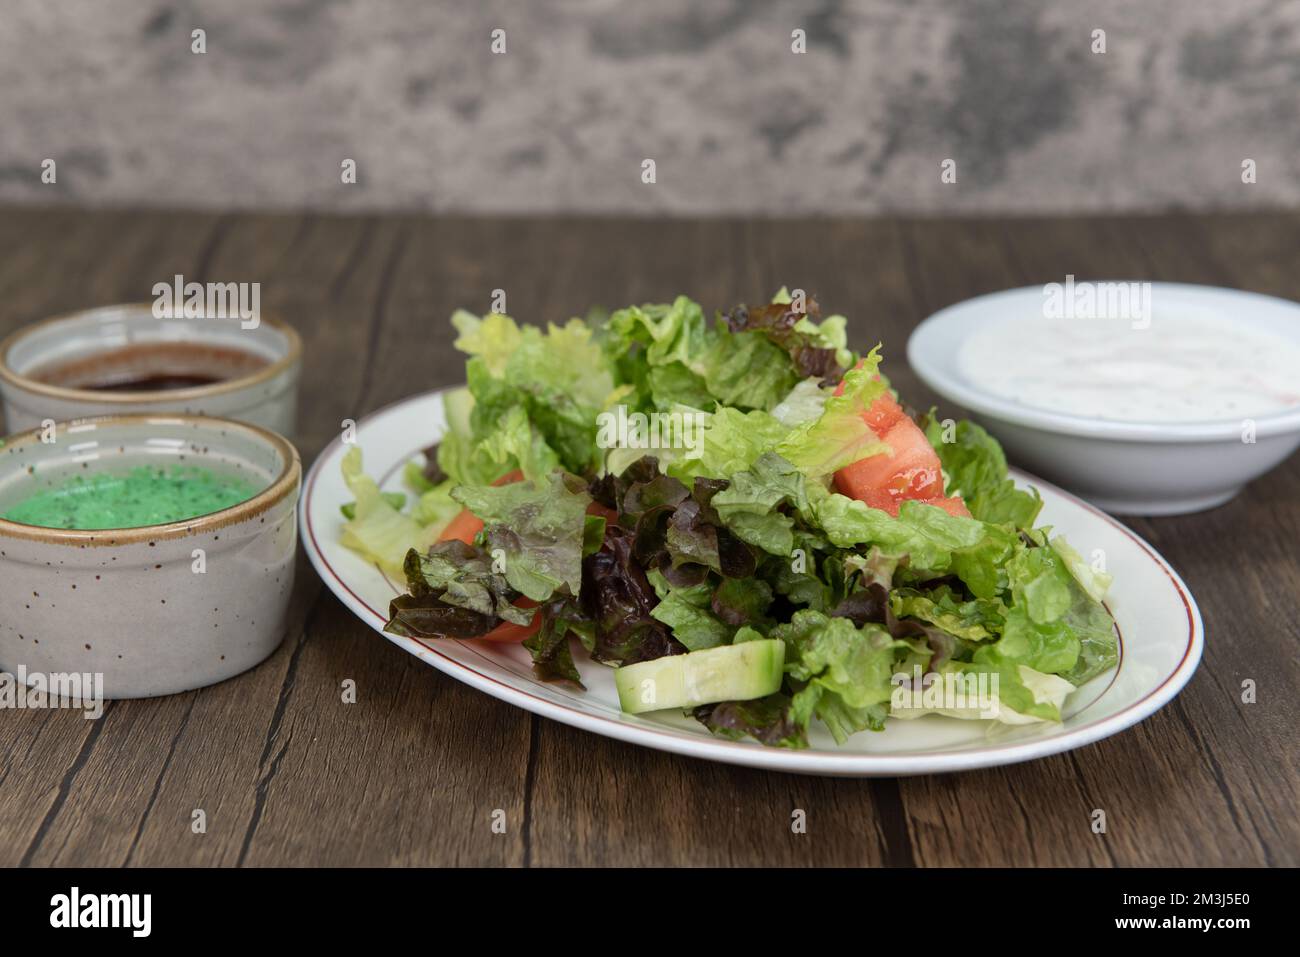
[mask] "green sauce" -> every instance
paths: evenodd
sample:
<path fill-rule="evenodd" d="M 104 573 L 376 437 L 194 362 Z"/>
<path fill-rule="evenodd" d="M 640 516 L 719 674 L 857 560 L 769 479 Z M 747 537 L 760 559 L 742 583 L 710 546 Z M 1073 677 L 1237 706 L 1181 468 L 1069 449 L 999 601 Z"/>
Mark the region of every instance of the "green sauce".
<path fill-rule="evenodd" d="M 247 500 L 257 494 L 259 488 L 243 480 L 222 477 L 204 468 L 173 466 L 169 468 L 140 466 L 125 475 L 97 474 L 77 475 L 59 486 L 39 492 L 8 509 L 2 516 L 11 521 L 42 527 L 86 530 L 128 528 L 182 521 L 226 508 Z"/>

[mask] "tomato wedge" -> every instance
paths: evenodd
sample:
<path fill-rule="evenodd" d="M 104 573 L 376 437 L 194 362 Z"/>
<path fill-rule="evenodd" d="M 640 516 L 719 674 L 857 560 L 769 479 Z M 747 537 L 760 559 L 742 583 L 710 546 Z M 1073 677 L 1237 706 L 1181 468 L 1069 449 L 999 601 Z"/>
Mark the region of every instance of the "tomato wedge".
<path fill-rule="evenodd" d="M 453 518 L 442 531 L 438 538 L 439 542 L 458 540 L 466 544 L 472 544 L 474 539 L 483 526 L 483 522 L 476 517 L 473 513 L 466 509 Z"/>
<path fill-rule="evenodd" d="M 916 500 L 938 506 L 955 515 L 969 515 L 960 497 L 945 498 L 940 460 L 922 430 L 910 419 L 887 390 L 863 414 L 864 420 L 876 435 L 893 450 L 891 455 L 882 453 L 859 460 L 837 471 L 834 477 L 835 487 L 840 493 L 897 516 L 902 500 Z M 841 395 L 845 384 L 841 381 L 835 393 Z"/>

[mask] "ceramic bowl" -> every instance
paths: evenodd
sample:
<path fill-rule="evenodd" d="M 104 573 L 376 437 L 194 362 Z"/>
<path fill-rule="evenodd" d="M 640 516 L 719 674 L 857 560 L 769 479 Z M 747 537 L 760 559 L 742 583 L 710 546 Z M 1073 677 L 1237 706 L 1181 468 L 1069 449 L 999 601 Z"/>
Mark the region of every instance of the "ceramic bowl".
<path fill-rule="evenodd" d="M 28 496 L 93 468 L 122 473 L 142 464 L 197 465 L 251 482 L 260 492 L 234 507 L 180 522 L 116 530 L 64 530 L 0 521 L 0 669 L 11 674 L 99 674 L 104 698 L 152 697 L 205 686 L 237 674 L 264 660 L 281 642 L 293 577 L 297 533 L 296 508 L 301 471 L 298 453 L 288 441 L 264 429 L 228 420 L 200 416 L 144 414 L 96 418 L 57 425 L 51 433 L 29 432 L 8 438 L 0 449 L 0 515 Z"/>
<path fill-rule="evenodd" d="M 17 432 L 38 427 L 43 422 L 120 413 L 167 412 L 209 415 L 240 420 L 287 435 L 294 435 L 302 349 L 300 337 L 290 326 L 262 313 L 250 321 L 236 318 L 159 318 L 149 302 L 100 307 L 51 318 L 21 328 L 0 343 L 0 391 L 8 432 Z M 42 370 L 74 367 L 93 374 L 95 366 L 131 347 L 190 355 L 192 349 L 208 350 L 210 356 L 250 355 L 263 363 L 253 370 L 233 368 L 231 377 L 210 384 L 165 390 L 117 391 L 71 387 L 40 380 Z"/>
<path fill-rule="evenodd" d="M 1088 418 L 1035 408 L 995 395 L 963 376 L 958 357 L 964 339 L 983 324 L 1018 315 L 1042 315 L 1044 289 L 1040 286 L 993 293 L 947 307 L 925 320 L 908 339 L 908 360 L 917 375 L 938 394 L 970 411 L 1003 445 L 1012 461 L 1069 489 L 1111 513 L 1155 516 L 1188 513 L 1215 507 L 1233 498 L 1245 484 L 1276 466 L 1300 447 L 1300 408 L 1253 418 L 1247 431 L 1242 420 L 1207 422 L 1132 422 Z M 1169 316 L 1218 316 L 1300 343 L 1300 303 L 1242 291 L 1189 284 L 1152 283 L 1152 303 Z M 1025 360 L 1011 353 L 1008 363 Z"/>

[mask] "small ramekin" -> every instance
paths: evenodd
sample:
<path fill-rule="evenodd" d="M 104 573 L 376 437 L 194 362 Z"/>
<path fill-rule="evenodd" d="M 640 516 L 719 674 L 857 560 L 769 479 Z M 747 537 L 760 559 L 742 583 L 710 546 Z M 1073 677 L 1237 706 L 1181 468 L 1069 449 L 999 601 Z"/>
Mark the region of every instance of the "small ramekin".
<path fill-rule="evenodd" d="M 295 448 L 281 436 L 248 424 L 204 416 L 147 414 L 103 417 L 60 424 L 43 436 L 40 430 L 9 437 L 0 449 L 0 514 L 25 497 L 98 465 L 122 471 L 141 464 L 213 467 L 247 477 L 262 491 L 233 507 L 180 522 L 116 530 L 71 530 L 37 527 L 0 519 L 0 670 L 13 674 L 99 674 L 105 698 L 132 698 L 170 694 L 215 683 L 253 667 L 272 653 L 282 640 L 294 572 L 301 465 Z"/>
<path fill-rule="evenodd" d="M 37 428 L 43 422 L 122 413 L 172 412 L 230 418 L 267 428 L 285 435 L 294 435 L 302 350 L 301 341 L 294 328 L 262 312 L 253 326 L 236 318 L 158 318 L 150 302 L 99 307 L 49 318 L 23 327 L 0 342 L 0 392 L 8 432 Z M 151 391 L 105 391 L 58 386 L 31 378 L 30 373 L 49 364 L 83 358 L 135 344 L 177 342 L 232 347 L 258 355 L 268 363 L 251 374 L 191 388 Z"/>

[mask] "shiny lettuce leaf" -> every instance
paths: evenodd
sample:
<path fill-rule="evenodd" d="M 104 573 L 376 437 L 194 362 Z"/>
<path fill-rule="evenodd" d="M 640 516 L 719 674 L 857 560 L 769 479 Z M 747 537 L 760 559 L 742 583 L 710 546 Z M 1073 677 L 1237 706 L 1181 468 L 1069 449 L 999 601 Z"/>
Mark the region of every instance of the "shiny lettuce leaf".
<path fill-rule="evenodd" d="M 504 575 L 512 587 L 534 601 L 547 601 L 557 592 L 577 597 L 581 589 L 583 548 L 586 531 L 586 510 L 591 501 L 584 482 L 563 472 L 555 472 L 542 481 L 523 481 L 496 486 L 460 486 L 453 491 L 452 496 L 485 523 L 484 534 L 489 550 L 500 557 Z"/>
<path fill-rule="evenodd" d="M 776 407 L 771 410 L 771 415 L 783 425 L 791 429 L 813 421 L 820 417 L 825 407 L 825 401 L 833 395 L 832 389 L 823 386 L 818 378 L 808 378 L 798 383 Z"/>
<path fill-rule="evenodd" d="M 691 652 L 729 643 L 735 628 L 726 624 L 712 613 L 711 604 L 715 587 L 710 583 L 706 582 L 695 586 L 671 588 L 663 599 L 651 610 L 651 616 L 668 627 L 675 638 Z"/>
<path fill-rule="evenodd" d="M 961 496 L 974 517 L 995 524 L 1009 524 L 1019 529 L 1031 529 L 1042 505 L 1041 498 L 1035 489 L 1020 489 L 1007 475 L 1007 462 L 1001 446 L 980 426 L 967 420 L 958 421 L 949 429 L 932 414 L 926 417 L 925 430 L 927 437 L 939 456 L 947 481 L 946 494 Z"/>
<path fill-rule="evenodd" d="M 668 473 L 686 481 L 696 476 L 729 479 L 737 472 L 747 469 L 764 453 L 774 448 L 789 430 L 770 414 L 763 411 L 744 412 L 724 406 L 706 418 L 704 431 L 696 448 L 677 456 L 666 465 Z"/>
<path fill-rule="evenodd" d="M 411 511 L 411 517 L 418 523 L 429 528 L 440 530 L 461 511 L 461 505 L 452 498 L 451 492 L 455 484 L 450 478 L 429 489 L 419 496 Z"/>
<path fill-rule="evenodd" d="M 447 474 L 462 484 L 485 484 L 516 467 L 522 469 L 529 478 L 543 477 L 558 466 L 580 474 L 598 466 L 603 456 L 596 444 L 597 418 L 615 391 L 614 370 L 588 324 L 575 318 L 562 325 L 549 324 L 545 332 L 534 326 L 520 326 L 507 316 L 493 313 L 481 318 L 460 310 L 452 318 L 460 334 L 455 345 L 470 355 L 465 369 L 473 403 L 466 429 L 453 426 L 439 450 L 438 463 Z"/>
<path fill-rule="evenodd" d="M 722 522 L 741 540 L 774 555 L 790 557 L 795 544 L 793 510 L 808 508 L 804 475 L 789 462 L 775 453 L 767 452 L 761 455 L 749 469 L 734 473 L 727 488 L 715 493 L 710 503 Z"/>
<path fill-rule="evenodd" d="M 892 690 L 890 681 L 898 653 L 910 649 L 906 642 L 892 638 L 883 627 L 873 624 L 864 625 L 860 628 L 847 618 L 833 617 L 811 610 L 803 610 L 795 613 L 789 623 L 771 628 L 770 636 L 785 641 L 787 648 L 787 673 L 796 680 L 819 685 L 825 690 L 839 695 L 847 706 L 859 708 L 888 701 Z"/>
<path fill-rule="evenodd" d="M 842 394 L 826 397 L 820 416 L 796 427 L 777 444 L 776 451 L 809 478 L 819 478 L 860 460 L 877 454 L 892 453 L 890 447 L 876 436 L 864 417 L 871 404 L 885 392 L 885 383 L 878 378 L 879 353 L 878 346 L 862 360 L 862 364 L 844 377 Z"/>
<path fill-rule="evenodd" d="M 842 547 L 875 546 L 880 552 L 893 557 L 907 557 L 911 568 L 942 572 L 951 567 L 953 552 L 977 546 L 987 535 L 985 525 L 978 520 L 952 515 L 937 507 L 913 501 L 903 501 L 897 518 L 857 500 L 810 486 L 810 506 L 817 522 L 833 544 Z"/>
<path fill-rule="evenodd" d="M 868 730 L 878 732 L 884 730 L 885 721 L 889 714 L 889 704 L 879 702 L 859 707 L 851 706 L 839 695 L 829 691 L 822 684 L 812 683 L 800 690 L 794 697 L 791 708 L 791 719 L 806 726 L 814 715 L 827 727 L 838 744 L 842 744 L 853 734 Z"/>
<path fill-rule="evenodd" d="M 839 744 L 855 731 L 882 728 L 893 688 L 891 681 L 900 658 L 911 650 L 906 641 L 895 639 L 881 626 L 870 623 L 860 628 L 847 618 L 828 616 L 812 609 L 795 612 L 789 623 L 771 628 L 770 636 L 786 642 L 786 672 L 800 687 L 793 700 L 794 720 L 805 725 L 814 714 L 823 720 Z"/>
<path fill-rule="evenodd" d="M 587 616 L 578 602 L 570 598 L 561 598 L 548 603 L 541 608 L 542 623 L 539 630 L 522 643 L 533 659 L 534 672 L 541 680 L 570 682 L 580 688 L 584 688 L 580 675 L 573 658 L 570 639 L 576 637 L 589 649 L 594 643 L 594 622 Z"/>
<path fill-rule="evenodd" d="M 716 330 L 714 343 L 699 365 L 708 390 L 722 406 L 750 409 L 771 410 L 794 388 L 801 377 L 793 368 L 788 354 L 759 332 L 732 332 L 720 327 Z"/>
<path fill-rule="evenodd" d="M 999 599 L 962 599 L 950 585 L 945 584 L 932 589 L 899 588 L 890 595 L 891 609 L 897 616 L 917 619 L 935 625 L 953 636 L 976 642 L 987 640 L 1002 632 L 1005 623 L 1006 607 Z"/>
<path fill-rule="evenodd" d="M 632 306 L 612 313 L 605 327 L 604 351 L 620 372 L 620 381 L 639 391 L 646 406 L 662 409 L 682 403 L 708 412 L 719 406 L 743 410 L 771 410 L 809 373 L 800 373 L 791 355 L 763 329 L 751 329 L 721 321 L 710 325 L 698 303 L 680 295 L 673 303 Z"/>

